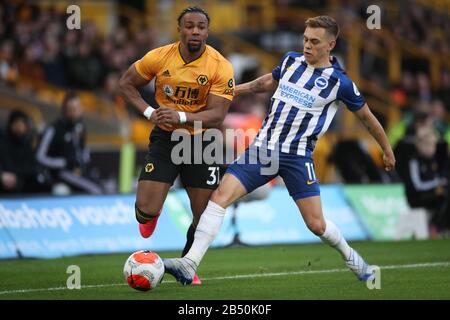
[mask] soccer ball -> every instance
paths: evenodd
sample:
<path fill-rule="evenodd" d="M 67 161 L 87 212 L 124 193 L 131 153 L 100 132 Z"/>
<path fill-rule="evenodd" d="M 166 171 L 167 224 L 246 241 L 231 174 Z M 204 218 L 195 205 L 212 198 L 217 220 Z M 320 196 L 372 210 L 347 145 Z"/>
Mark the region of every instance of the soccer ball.
<path fill-rule="evenodd" d="M 126 261 L 123 270 L 125 279 L 129 285 L 131 287 L 137 290 L 144 291 L 155 289 L 163 279 L 164 273 L 164 265 L 162 260 L 159 255 L 154 252 L 147 250 L 143 250 L 132 253 Z"/>

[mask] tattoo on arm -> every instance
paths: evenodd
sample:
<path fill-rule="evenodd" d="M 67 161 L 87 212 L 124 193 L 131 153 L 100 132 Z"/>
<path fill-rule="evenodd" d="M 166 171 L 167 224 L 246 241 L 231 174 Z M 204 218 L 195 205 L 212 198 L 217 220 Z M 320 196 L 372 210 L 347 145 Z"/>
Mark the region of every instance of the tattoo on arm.
<path fill-rule="evenodd" d="M 373 136 L 375 137 L 373 138 L 378 138 L 374 135 L 378 135 L 377 132 L 378 134 L 377 130 L 375 130 L 376 128 L 372 126 L 370 121 L 369 119 L 365 119 L 364 122 L 367 129 L 369 133 Z"/>
<path fill-rule="evenodd" d="M 264 91 L 264 83 L 263 79 L 257 79 L 249 83 L 251 92 L 257 93 L 260 92 Z"/>
<path fill-rule="evenodd" d="M 371 124 L 371 123 L 370 119 L 366 119 L 365 118 L 364 123 L 368 131 L 372 136 L 378 143 L 383 150 L 386 150 L 386 142 L 383 140 L 386 140 L 382 137 L 384 136 L 383 132 L 384 132 L 382 127 L 381 126 L 378 122 L 374 123 Z"/>
<path fill-rule="evenodd" d="M 367 120 L 365 124 L 367 129 L 369 133 L 373 134 L 372 129 L 372 128 Z"/>

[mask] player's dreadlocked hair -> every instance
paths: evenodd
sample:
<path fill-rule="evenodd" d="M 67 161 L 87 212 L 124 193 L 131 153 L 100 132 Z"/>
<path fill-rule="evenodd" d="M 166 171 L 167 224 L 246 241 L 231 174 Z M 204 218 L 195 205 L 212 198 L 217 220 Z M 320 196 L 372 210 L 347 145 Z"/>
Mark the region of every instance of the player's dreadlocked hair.
<path fill-rule="evenodd" d="M 195 6 L 191 7 L 188 7 L 183 10 L 180 14 L 177 20 L 178 20 L 178 25 L 180 25 L 181 20 L 184 15 L 188 13 L 199 13 L 204 14 L 207 19 L 209 26 L 210 20 L 210 18 L 207 12 L 203 9 L 199 7 Z"/>

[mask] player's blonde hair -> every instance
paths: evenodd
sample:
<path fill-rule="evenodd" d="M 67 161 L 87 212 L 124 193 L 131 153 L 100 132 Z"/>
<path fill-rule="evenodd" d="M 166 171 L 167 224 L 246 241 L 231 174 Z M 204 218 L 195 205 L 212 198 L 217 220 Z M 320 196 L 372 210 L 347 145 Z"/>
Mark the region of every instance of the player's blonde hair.
<path fill-rule="evenodd" d="M 336 40 L 339 34 L 339 27 L 335 19 L 329 16 L 323 15 L 321 16 L 317 16 L 312 18 L 308 18 L 305 22 L 305 26 L 307 27 L 314 28 L 324 28 L 328 34 L 332 35 Z"/>

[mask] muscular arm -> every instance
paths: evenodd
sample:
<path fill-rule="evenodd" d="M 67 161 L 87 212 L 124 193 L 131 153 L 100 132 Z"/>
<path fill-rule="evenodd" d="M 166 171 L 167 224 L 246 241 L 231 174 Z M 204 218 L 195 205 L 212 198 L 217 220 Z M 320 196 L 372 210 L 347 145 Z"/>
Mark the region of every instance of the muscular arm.
<path fill-rule="evenodd" d="M 129 68 L 122 76 L 119 82 L 119 86 L 121 93 L 125 98 L 129 102 L 142 113 L 148 106 L 148 105 L 144 100 L 140 94 L 137 88 L 147 85 L 149 81 L 143 78 L 136 70 L 134 64 L 129 67 Z"/>
<path fill-rule="evenodd" d="M 227 99 L 213 94 L 209 94 L 207 101 L 206 107 L 201 111 L 194 113 L 186 112 L 186 124 L 193 126 L 194 121 L 202 121 L 202 128 L 218 128 L 223 121 L 228 111 L 231 101 Z M 178 112 L 172 109 L 164 108 L 159 108 L 156 112 L 158 122 L 166 124 L 175 124 L 179 123 L 179 117 Z"/>
<path fill-rule="evenodd" d="M 274 91 L 277 87 L 278 83 L 273 77 L 271 73 L 268 73 L 250 82 L 244 83 L 236 86 L 235 91 L 235 96 L 242 94 L 249 93 L 260 93 L 270 91 Z"/>
<path fill-rule="evenodd" d="M 385 170 L 389 171 L 395 168 L 395 159 L 394 154 L 390 145 L 387 137 L 383 128 L 379 122 L 370 110 L 366 102 L 366 104 L 362 108 L 355 112 L 357 116 L 362 122 L 369 132 L 375 139 L 381 147 L 384 153 L 383 159 L 385 166 Z"/>
<path fill-rule="evenodd" d="M 228 111 L 231 101 L 225 98 L 221 97 L 211 94 L 209 94 L 206 108 L 199 112 L 195 113 L 186 113 L 187 120 L 187 124 L 193 125 L 194 121 L 202 121 L 203 127 L 210 128 L 218 128 L 222 123 Z"/>

